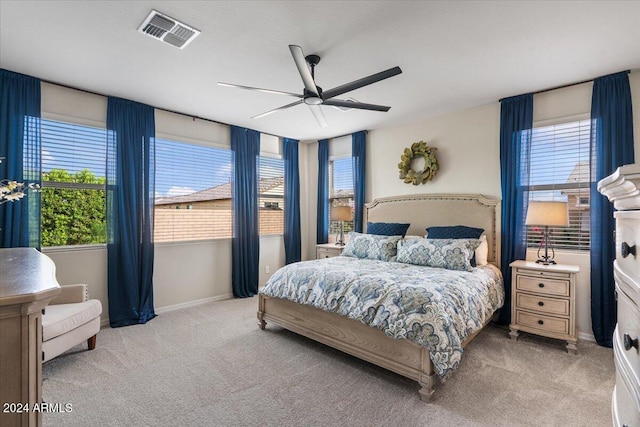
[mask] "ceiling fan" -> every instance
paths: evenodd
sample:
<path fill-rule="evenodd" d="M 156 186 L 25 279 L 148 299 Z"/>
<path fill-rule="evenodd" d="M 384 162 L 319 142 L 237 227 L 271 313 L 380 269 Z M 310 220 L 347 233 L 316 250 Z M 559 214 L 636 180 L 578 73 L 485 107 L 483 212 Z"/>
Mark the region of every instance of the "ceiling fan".
<path fill-rule="evenodd" d="M 402 73 L 401 69 L 397 66 L 389 69 L 342 85 L 326 91 L 316 85 L 314 71 L 321 58 L 317 55 L 311 55 L 305 56 L 300 46 L 294 45 L 288 45 L 305 87 L 302 95 L 294 93 L 218 82 L 218 85 L 275 94 L 290 96 L 299 98 L 297 101 L 252 117 L 253 120 L 303 103 L 309 106 L 320 126 L 327 127 L 327 122 L 320 105 L 332 106 L 342 108 L 350 108 L 386 112 L 392 107 L 358 102 L 349 100 L 335 99 L 335 97 L 354 90 L 377 82 Z"/>

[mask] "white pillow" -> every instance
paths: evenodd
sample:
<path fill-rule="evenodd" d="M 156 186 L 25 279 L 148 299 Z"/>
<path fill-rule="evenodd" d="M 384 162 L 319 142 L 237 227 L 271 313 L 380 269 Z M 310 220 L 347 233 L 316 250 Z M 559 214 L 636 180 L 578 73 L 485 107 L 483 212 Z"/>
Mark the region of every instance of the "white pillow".
<path fill-rule="evenodd" d="M 489 251 L 487 239 L 485 234 L 480 235 L 480 244 L 475 251 L 475 256 L 476 266 L 488 265 L 488 249 Z"/>

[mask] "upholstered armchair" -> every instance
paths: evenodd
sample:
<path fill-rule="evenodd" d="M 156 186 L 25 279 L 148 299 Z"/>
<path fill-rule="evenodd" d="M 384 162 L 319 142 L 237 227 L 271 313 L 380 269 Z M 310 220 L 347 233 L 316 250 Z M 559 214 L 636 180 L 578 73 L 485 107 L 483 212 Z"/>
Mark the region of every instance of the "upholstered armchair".
<path fill-rule="evenodd" d="M 42 317 L 42 324 L 43 328 L 42 339 L 43 362 L 45 362 L 76 346 L 86 340 L 89 350 L 93 350 L 96 345 L 96 336 L 100 328 L 100 318 L 102 311 L 102 306 L 99 300 L 94 299 L 88 300 L 87 285 L 83 284 L 61 286 L 62 293 L 50 302 L 46 308 Z"/>

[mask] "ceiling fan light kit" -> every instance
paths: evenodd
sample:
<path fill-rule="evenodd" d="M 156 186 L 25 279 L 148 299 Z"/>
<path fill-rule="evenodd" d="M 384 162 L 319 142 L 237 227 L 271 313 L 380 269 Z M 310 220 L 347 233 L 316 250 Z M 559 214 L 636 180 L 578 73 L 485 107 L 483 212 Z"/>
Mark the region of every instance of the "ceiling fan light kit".
<path fill-rule="evenodd" d="M 304 86 L 302 95 L 289 92 L 218 82 L 218 85 L 222 86 L 289 96 L 299 98 L 299 100 L 252 117 L 254 120 L 303 103 L 308 106 L 321 127 L 327 127 L 327 121 L 320 106 L 325 105 L 343 109 L 359 109 L 373 111 L 387 112 L 392 107 L 358 102 L 350 98 L 343 100 L 334 98 L 340 95 L 397 75 L 402 73 L 401 67 L 395 67 L 351 82 L 323 92 L 322 88 L 315 84 L 315 66 L 319 64 L 321 57 L 315 54 L 305 56 L 300 46 L 294 45 L 288 45 Z"/>

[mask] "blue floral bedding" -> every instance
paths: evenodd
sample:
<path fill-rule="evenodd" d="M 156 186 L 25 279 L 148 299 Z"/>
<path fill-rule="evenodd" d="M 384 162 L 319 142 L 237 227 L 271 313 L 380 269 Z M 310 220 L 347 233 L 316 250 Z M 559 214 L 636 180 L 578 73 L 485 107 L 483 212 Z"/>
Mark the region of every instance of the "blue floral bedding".
<path fill-rule="evenodd" d="M 260 292 L 267 296 L 286 299 L 345 316 L 381 330 L 388 336 L 397 339 L 408 339 L 428 349 L 436 372 L 441 379 L 445 380 L 459 364 L 463 352 L 462 343 L 465 338 L 481 328 L 495 311 L 503 305 L 504 299 L 503 281 L 499 269 L 491 265 L 477 267 L 470 271 L 458 271 L 399 263 L 340 256 L 291 264 L 277 270 Z"/>

